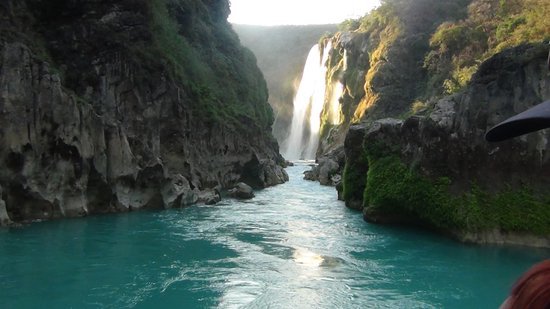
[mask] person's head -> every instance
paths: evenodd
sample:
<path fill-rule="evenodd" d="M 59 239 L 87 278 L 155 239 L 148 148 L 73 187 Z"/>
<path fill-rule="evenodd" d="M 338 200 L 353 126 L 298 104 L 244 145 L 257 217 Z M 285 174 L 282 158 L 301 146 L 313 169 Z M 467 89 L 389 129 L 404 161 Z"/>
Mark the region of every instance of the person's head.
<path fill-rule="evenodd" d="M 550 309 L 550 258 L 533 266 L 520 277 L 513 287 L 509 296 L 501 306 L 500 309 Z"/>

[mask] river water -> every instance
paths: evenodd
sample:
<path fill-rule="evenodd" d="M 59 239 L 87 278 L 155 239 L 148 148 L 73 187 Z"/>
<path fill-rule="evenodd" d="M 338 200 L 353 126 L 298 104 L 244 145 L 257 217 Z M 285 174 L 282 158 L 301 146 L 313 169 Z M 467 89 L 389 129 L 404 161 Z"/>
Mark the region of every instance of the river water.
<path fill-rule="evenodd" d="M 225 200 L 214 206 L 197 206 L 175 210 L 98 216 L 33 224 L 24 228 L 0 230 L 0 308 L 314 308 L 496 308 L 505 297 L 512 283 L 529 265 L 550 256 L 550 251 L 530 248 L 464 245 L 430 233 L 411 229 L 372 225 L 363 221 L 360 213 L 349 210 L 339 201 L 333 188 L 302 180 L 301 173 L 308 168 L 303 164 L 288 168 L 291 181 L 285 184 L 257 192 L 257 197 L 249 201 Z"/>

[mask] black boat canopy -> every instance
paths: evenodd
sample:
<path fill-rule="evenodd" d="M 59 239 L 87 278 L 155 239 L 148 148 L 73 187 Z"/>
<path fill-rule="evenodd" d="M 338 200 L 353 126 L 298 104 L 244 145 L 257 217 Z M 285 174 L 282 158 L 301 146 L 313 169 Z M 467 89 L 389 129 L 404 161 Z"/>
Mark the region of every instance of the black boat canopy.
<path fill-rule="evenodd" d="M 490 142 L 498 142 L 532 132 L 550 127 L 550 100 L 537 105 L 502 122 L 490 129 L 485 136 L 486 140 Z"/>

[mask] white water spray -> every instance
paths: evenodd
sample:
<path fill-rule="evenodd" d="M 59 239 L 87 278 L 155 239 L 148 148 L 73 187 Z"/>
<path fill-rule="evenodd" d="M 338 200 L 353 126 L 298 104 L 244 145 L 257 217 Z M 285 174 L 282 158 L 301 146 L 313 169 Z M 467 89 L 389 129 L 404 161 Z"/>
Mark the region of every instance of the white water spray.
<path fill-rule="evenodd" d="M 341 105 L 339 101 L 343 94 L 344 88 L 343 84 L 339 81 L 335 82 L 332 86 L 332 95 L 330 100 L 329 111 L 329 123 L 332 125 L 339 125 L 341 122 L 340 116 L 341 112 Z"/>
<path fill-rule="evenodd" d="M 340 99 L 344 92 L 344 86 L 341 82 L 344 73 L 343 72 L 347 71 L 348 65 L 348 60 L 347 49 L 344 49 L 343 60 L 343 71 L 340 76 L 338 81 L 334 82 L 331 88 L 332 92 L 331 97 L 329 104 L 329 121 L 331 125 L 339 125 L 341 122 L 341 108 Z"/>
<path fill-rule="evenodd" d="M 306 159 L 315 159 L 315 155 L 319 141 L 320 117 L 325 99 L 325 80 L 327 68 L 326 64 L 331 47 L 330 41 L 325 48 L 321 58 L 318 44 L 312 47 L 307 58 L 302 77 L 294 102 L 294 108 L 290 134 L 285 144 L 286 147 L 284 153 L 285 158 L 291 160 Z M 309 130 L 306 131 L 306 123 L 309 123 Z"/>

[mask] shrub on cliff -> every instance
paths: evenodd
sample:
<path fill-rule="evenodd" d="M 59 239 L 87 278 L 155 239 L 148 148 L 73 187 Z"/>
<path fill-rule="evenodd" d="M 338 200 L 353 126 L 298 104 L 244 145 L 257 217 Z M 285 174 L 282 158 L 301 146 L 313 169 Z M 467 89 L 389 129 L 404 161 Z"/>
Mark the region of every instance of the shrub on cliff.
<path fill-rule="evenodd" d="M 411 103 L 416 99 L 425 96 L 426 88 L 423 81 L 427 79 L 426 71 L 423 67 L 423 63 L 426 53 L 430 51 L 429 38 L 439 24 L 445 21 L 455 21 L 465 16 L 467 0 L 387 0 L 382 2 L 381 6 L 356 21 L 348 20 L 339 27 L 343 29 L 354 32 L 356 38 L 364 38 L 367 42 L 363 45 L 359 42 L 357 47 L 364 46 L 367 50 L 354 50 L 348 54 L 360 55 L 360 60 L 354 59 L 349 62 L 359 65 L 349 67 L 343 75 L 349 95 L 344 97 L 344 103 L 352 97 L 353 102 L 343 109 L 352 108 L 356 111 L 344 111 L 344 114 L 352 114 L 352 122 L 390 116 L 397 116 L 409 110 Z"/>
<path fill-rule="evenodd" d="M 243 122 L 253 124 L 262 129 L 270 128 L 273 121 L 273 113 L 267 102 L 267 87 L 260 71 L 256 66 L 256 59 L 250 51 L 240 45 L 237 35 L 231 29 L 226 20 L 229 13 L 227 2 L 214 3 L 184 0 L 155 0 L 150 2 L 150 23 L 153 39 L 150 56 L 161 54 L 170 74 L 190 91 L 196 101 L 196 109 L 201 116 L 214 121 L 223 121 L 239 127 Z"/>
<path fill-rule="evenodd" d="M 426 55 L 425 66 L 430 73 L 430 81 L 428 86 L 433 89 L 431 94 L 454 93 L 462 89 L 468 82 L 480 63 L 503 49 L 530 42 L 540 42 L 550 40 L 550 20 L 548 16 L 550 12 L 550 2 L 542 0 L 514 0 L 510 1 L 488 0 L 474 0 L 468 7 L 468 15 L 465 19 L 453 22 L 447 22 L 440 25 L 431 37 L 430 42 L 431 51 Z"/>
<path fill-rule="evenodd" d="M 406 164 L 397 155 L 379 156 L 367 150 L 369 161 L 369 168 L 365 184 L 363 203 L 366 220 L 413 223 L 435 228 L 443 231 L 462 232 L 481 232 L 497 230 L 505 232 L 520 232 L 538 235 L 550 235 L 550 194 L 537 194 L 527 186 L 516 188 L 509 187 L 496 193 L 490 193 L 482 189 L 474 183 L 470 184 L 470 189 L 461 195 L 453 195 L 451 190 L 452 180 L 446 177 L 442 177 L 434 179 L 421 175 L 418 170 Z"/>

